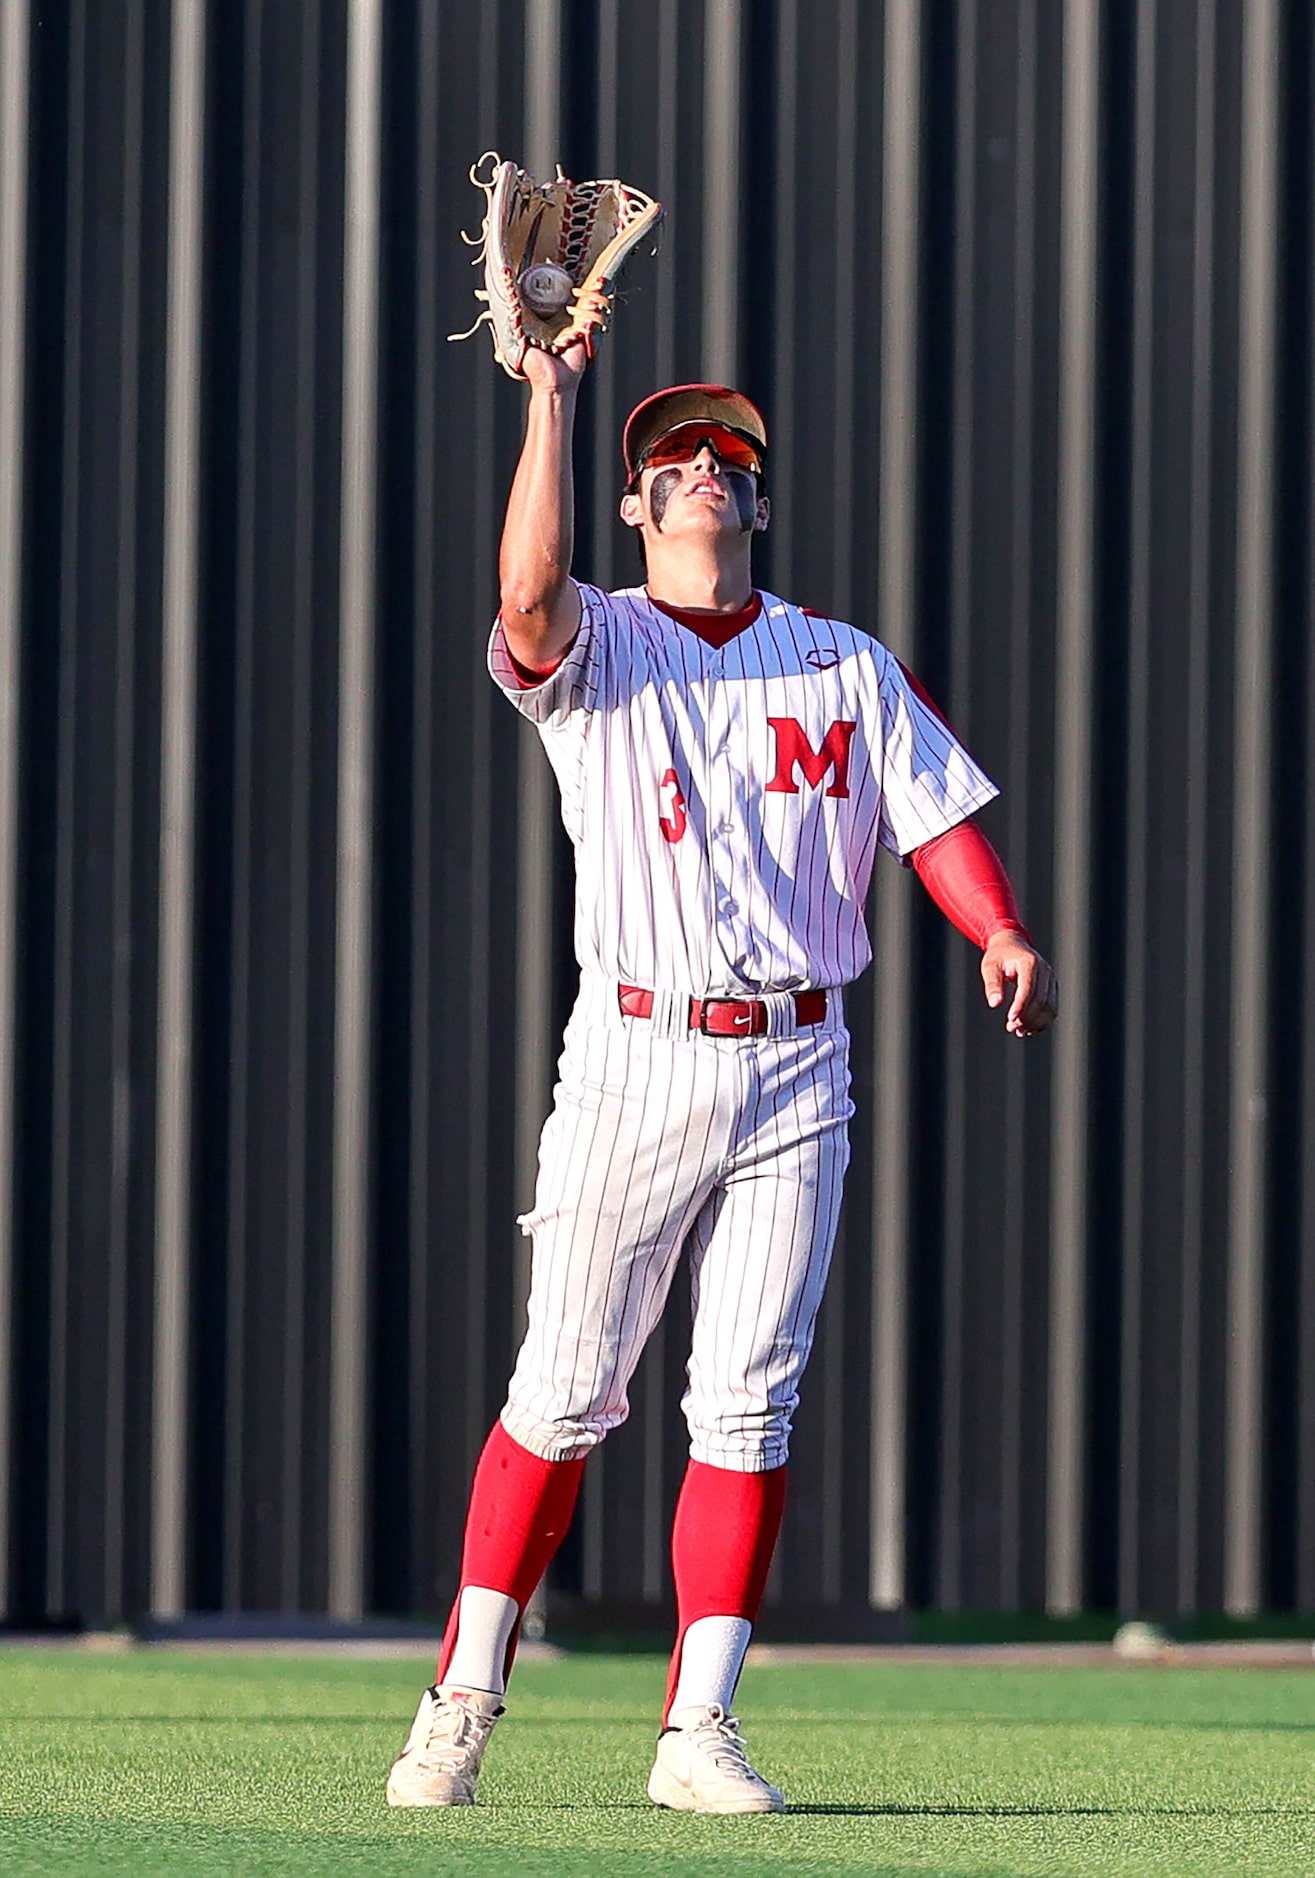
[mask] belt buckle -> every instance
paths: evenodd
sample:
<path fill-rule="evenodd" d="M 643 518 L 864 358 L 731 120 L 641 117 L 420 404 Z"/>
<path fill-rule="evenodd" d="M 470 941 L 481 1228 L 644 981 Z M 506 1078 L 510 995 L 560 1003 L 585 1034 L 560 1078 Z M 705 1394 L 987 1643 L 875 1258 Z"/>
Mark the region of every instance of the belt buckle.
<path fill-rule="evenodd" d="M 755 1001 L 726 998 L 700 1000 L 698 1029 L 706 1036 L 752 1036 L 765 1033 L 766 1028 L 765 1021 L 760 1029 L 755 1023 Z M 731 1021 L 733 1028 L 726 1030 L 710 1031 L 708 1027 L 708 1012 L 714 1006 L 740 1006 L 741 1008 Z"/>

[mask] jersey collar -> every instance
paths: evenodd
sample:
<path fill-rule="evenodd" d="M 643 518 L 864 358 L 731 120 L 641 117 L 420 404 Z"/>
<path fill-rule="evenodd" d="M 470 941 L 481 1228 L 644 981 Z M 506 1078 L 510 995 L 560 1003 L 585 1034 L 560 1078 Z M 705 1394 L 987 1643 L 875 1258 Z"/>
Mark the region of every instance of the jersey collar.
<path fill-rule="evenodd" d="M 762 596 L 756 589 L 745 606 L 733 613 L 724 613 L 678 608 L 647 595 L 652 605 L 715 649 L 720 649 L 753 624 L 762 611 Z"/>

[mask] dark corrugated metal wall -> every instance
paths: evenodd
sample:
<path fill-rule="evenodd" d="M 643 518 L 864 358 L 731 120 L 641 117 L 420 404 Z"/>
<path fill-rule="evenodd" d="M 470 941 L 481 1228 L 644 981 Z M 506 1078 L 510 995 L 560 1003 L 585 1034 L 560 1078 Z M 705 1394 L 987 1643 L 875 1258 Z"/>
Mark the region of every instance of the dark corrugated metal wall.
<path fill-rule="evenodd" d="M 770 1595 L 788 1619 L 851 1627 L 868 1606 L 1171 1610 L 1315 1607 L 1315 920 L 1311 505 L 1311 23 L 1276 0 L 1137 0 L 1133 5 L 827 0 L 545 0 L 5 5 L 0 16 L 0 830 L 0 1292 L 3 1605 L 16 1619 L 254 1609 L 438 1611 L 454 1581 L 466 1482 L 513 1354 L 526 1269 L 517 1230 L 570 984 L 567 866 L 545 764 L 484 677 L 481 651 L 522 402 L 484 350 L 442 343 L 472 316 L 467 166 L 482 148 L 636 180 L 669 206 L 662 255 L 638 262 L 583 404 L 579 568 L 604 583 L 632 579 L 633 549 L 614 519 L 619 418 L 655 382 L 736 377 L 769 411 L 775 516 L 759 577 L 876 629 L 921 672 L 1006 793 L 986 818 L 1068 995 L 1054 1038 L 1019 1048 L 979 1004 L 973 956 L 897 869 L 878 870 L 876 968 L 851 996 L 859 1115 L 845 1222 L 798 1426 L 791 1509 Z M 662 1598 L 668 1515 L 683 1463 L 679 1303 L 642 1364 L 630 1423 L 595 1460 L 556 1582 L 600 1607 Z"/>

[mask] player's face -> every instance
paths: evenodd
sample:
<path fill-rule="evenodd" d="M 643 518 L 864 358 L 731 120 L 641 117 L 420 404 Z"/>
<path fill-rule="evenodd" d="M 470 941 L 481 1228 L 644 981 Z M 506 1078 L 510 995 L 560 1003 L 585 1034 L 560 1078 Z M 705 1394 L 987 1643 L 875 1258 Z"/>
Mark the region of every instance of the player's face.
<path fill-rule="evenodd" d="M 704 432 L 684 439 L 677 434 L 660 440 L 641 472 L 638 494 L 644 523 L 664 534 L 748 533 L 761 524 L 757 489 L 756 454 L 737 439 Z"/>

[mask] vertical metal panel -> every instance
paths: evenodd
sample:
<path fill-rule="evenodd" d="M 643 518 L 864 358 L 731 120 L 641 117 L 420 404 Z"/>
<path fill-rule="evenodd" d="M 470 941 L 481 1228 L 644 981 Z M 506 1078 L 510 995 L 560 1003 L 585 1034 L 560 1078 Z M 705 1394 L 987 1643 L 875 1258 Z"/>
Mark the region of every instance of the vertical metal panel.
<path fill-rule="evenodd" d="M 617 410 L 616 347 L 602 346 L 591 368 L 592 426 L 580 443 L 592 458 L 592 519 L 586 519 L 582 532 L 587 543 L 593 581 L 610 589 L 627 583 L 616 562 L 614 518 L 617 509 L 616 438 L 624 416 Z M 620 0 L 599 0 L 595 89 L 598 101 L 596 159 L 593 166 L 601 177 L 619 173 L 619 120 L 623 107 Z"/>
<path fill-rule="evenodd" d="M 138 492 L 147 472 L 138 431 L 142 377 L 136 322 L 141 307 L 143 78 L 140 10 L 127 9 L 113 20 L 93 19 L 72 48 L 77 104 L 70 114 L 69 156 L 80 172 L 74 189 L 77 287 L 69 295 L 71 368 L 66 381 L 65 473 L 76 466 L 77 483 L 65 482 L 64 597 L 77 602 L 60 620 L 61 685 L 70 714 L 60 720 L 56 974 L 55 1156 L 72 1185 L 59 1195 L 48 1323 L 54 1391 L 47 1488 L 46 1575 L 49 1607 L 85 1602 L 113 1614 L 122 1595 L 127 1407 L 124 1397 L 131 1155 L 138 1144 L 130 1135 L 132 898 L 133 694 L 129 658 L 138 584 Z M 98 314 L 93 331 L 80 330 L 82 282 Z M 88 81 L 92 67 L 113 73 L 116 83 L 97 94 Z"/>
<path fill-rule="evenodd" d="M 470 1222 L 470 1245 L 476 1249 L 493 1243 L 504 1222 L 495 1209 L 499 1191 L 488 1175 L 486 1151 L 479 1137 L 479 1126 L 490 1126 L 500 1111 L 497 1068 L 492 1052 L 480 1034 L 487 1026 L 494 990 L 500 980 L 494 948 L 493 902 L 496 894 L 497 860 L 485 833 L 497 812 L 493 787 L 481 792 L 477 782 L 475 806 L 480 817 L 472 841 L 472 897 L 484 910 L 472 936 L 475 946 L 484 941 L 484 957 L 471 956 L 471 993 L 479 997 L 470 1041 L 474 1090 L 481 1103 L 468 1145 L 468 1177 L 478 1194 Z M 505 389 L 491 375 L 477 384 L 474 394 L 476 492 L 471 551 L 491 571 L 498 541 L 496 402 Z M 464 1431 L 469 1467 L 487 1430 L 489 1393 L 502 1381 L 479 1339 L 479 1319 L 490 1313 L 495 1289 L 482 1269 L 477 1267 L 467 1297 L 466 1335 L 478 1354 L 469 1374 L 470 1405 Z M 497 113 L 503 86 L 503 65 L 511 61 L 502 44 L 495 9 L 482 9 L 478 45 L 480 145 Z M 486 676 L 480 668 L 471 674 L 471 705 L 476 732 L 471 755 L 472 767 L 496 765 L 496 729 Z M 513 1154 L 520 1155 L 519 1110 L 513 1121 Z M 481 608 L 476 631 L 481 640 L 486 622 Z M 514 1061 L 513 1076 L 523 1074 L 518 1054 Z"/>
<path fill-rule="evenodd" d="M 735 383 L 739 370 L 741 207 L 743 192 L 741 146 L 743 59 L 743 21 L 741 0 L 706 0 L 706 41 L 704 67 L 704 146 L 702 344 L 702 375 L 708 382 Z"/>
<path fill-rule="evenodd" d="M 836 258 L 835 312 L 836 328 L 834 448 L 836 471 L 832 548 L 835 587 L 831 603 L 845 619 L 854 613 L 855 579 L 856 389 L 867 335 L 858 293 L 858 257 L 850 244 L 842 244 Z M 860 68 L 857 0 L 841 0 L 835 50 L 836 117 L 835 134 L 835 211 L 839 226 L 858 225 L 859 165 L 858 125 Z"/>
<path fill-rule="evenodd" d="M 26 269 L 30 10 L 25 0 L 19 0 L 0 15 L 0 1615 L 9 1609 L 13 1337 L 14 1234 L 13 1199 L 16 996 L 18 980 L 18 779 L 24 465 L 24 426 L 27 304 Z"/>
<path fill-rule="evenodd" d="M 283 976 L 288 1071 L 285 1084 L 287 1174 L 283 1192 L 285 1245 L 281 1287 L 283 1300 L 279 1474 L 286 1486 L 278 1521 L 277 1599 L 294 1608 L 301 1602 L 302 1570 L 308 1537 L 300 1483 L 306 1463 L 307 1433 L 306 1372 L 319 1362 L 304 1303 L 309 1269 L 306 1169 L 311 1114 L 307 1044 L 312 1015 L 310 942 L 313 713 L 315 514 L 313 473 L 318 365 L 322 350 L 318 329 L 317 259 L 324 218 L 322 131 L 313 105 L 322 51 L 321 22 L 317 8 L 303 10 L 295 76 L 302 100 L 295 145 L 290 143 L 285 160 L 297 207 L 291 334 L 298 362 L 292 416 L 294 460 L 289 492 L 292 567 L 288 584 L 290 617 L 287 724 L 290 754 L 285 831 L 287 873 L 294 887 L 286 902 L 286 967 Z M 340 1118 L 340 1078 L 334 1065 L 335 1122 Z M 340 844 L 340 866 L 348 858 Z M 341 1037 L 335 1022 L 335 1048 Z"/>
<path fill-rule="evenodd" d="M 348 10 L 344 299 L 338 830 L 338 888 L 336 940 L 333 1295 L 331 1320 L 329 1610 L 339 1618 L 360 1615 L 364 1601 L 367 1284 L 369 1237 L 373 947 L 375 531 L 379 293 L 381 13 L 373 0 L 351 0 Z"/>
<path fill-rule="evenodd" d="M 1208 1020 L 1206 960 L 1209 926 L 1209 704 L 1212 572 L 1211 479 L 1214 432 L 1213 416 L 1215 129 L 1217 73 L 1214 8 L 1197 8 L 1195 56 L 1193 178 L 1192 385 L 1188 563 L 1190 571 L 1186 689 L 1188 729 L 1187 798 L 1185 806 L 1186 904 L 1182 1026 L 1184 1042 L 1184 1145 L 1179 1419 L 1177 1609 L 1191 1613 L 1197 1606 L 1199 1585 L 1202 1284 L 1207 1086 L 1204 1040 Z"/>
<path fill-rule="evenodd" d="M 849 1408 L 845 1348 L 853 1246 L 848 1223 L 836 1236 L 826 1298 L 820 1312 L 812 1359 L 817 1361 L 819 1384 L 816 1418 L 821 1450 L 817 1467 L 820 1534 L 816 1563 L 810 1570 L 814 1595 L 823 1606 L 836 1606 L 843 1600 L 850 1507 L 849 1452 L 853 1427 Z M 862 243 L 842 244 L 835 258 L 834 436 L 835 484 L 832 513 L 832 593 L 828 603 L 844 618 L 853 617 L 857 549 L 853 517 L 859 499 L 857 383 L 866 354 L 862 293 L 871 279 L 860 280 Z M 858 0 L 840 0 L 835 35 L 834 194 L 838 223 L 863 227 L 858 212 L 860 177 L 858 110 L 861 79 Z"/>
<path fill-rule="evenodd" d="M 238 503 L 233 550 L 233 740 L 230 815 L 232 823 L 228 881 L 230 914 L 228 1023 L 223 1041 L 226 1134 L 225 1177 L 223 1411 L 220 1599 L 225 1606 L 240 1608 L 244 1600 L 244 1523 L 237 1510 L 244 1500 L 249 1409 L 245 1382 L 248 1354 L 246 1298 L 252 1266 L 248 1254 L 246 1205 L 250 1150 L 247 1122 L 252 1044 L 249 995 L 254 961 L 251 935 L 253 867 L 252 813 L 255 765 L 253 715 L 257 623 L 256 504 L 250 500 Z M 236 312 L 236 476 L 243 491 L 256 488 L 257 418 L 257 364 L 260 358 L 259 277 L 260 195 L 257 181 L 262 150 L 262 40 L 258 16 L 249 17 L 240 49 L 241 164 L 248 183 L 242 194 L 237 244 L 240 297 Z"/>
<path fill-rule="evenodd" d="M 75 1168 L 71 1145 L 72 1053 L 73 1020 L 71 975 L 74 869 L 73 814 L 74 774 L 72 736 L 59 739 L 55 815 L 56 858 L 52 942 L 53 959 L 51 1177 L 49 1348 L 50 1401 L 43 1539 L 45 1585 L 42 1615 L 67 1609 L 65 1527 L 69 1366 L 65 1333 L 72 1249 L 70 1215 Z M 81 236 L 85 116 L 85 15 L 75 12 L 70 40 L 67 130 L 68 194 L 68 253 L 65 291 L 64 402 L 62 429 L 58 701 L 58 724 L 72 726 L 77 698 L 78 661 L 72 625 L 78 614 L 76 559 L 78 543 L 77 470 L 80 417 L 83 263 Z"/>
<path fill-rule="evenodd" d="M 516 897 L 518 1052 L 516 1094 L 516 1205 L 528 1209 L 535 1183 L 539 1134 L 550 1103 L 552 1057 L 552 952 L 547 940 L 551 930 L 554 787 L 552 774 L 536 731 L 527 723 L 520 727 L 518 757 L 520 768 L 517 826 L 517 890 Z M 560 0 L 528 0 L 526 11 L 525 163 L 536 176 L 552 176 L 562 158 L 561 139 L 562 25 Z M 520 1245 L 517 1249 L 518 1280 L 513 1305 L 517 1330 L 521 1329 L 528 1288 L 528 1260 Z"/>
<path fill-rule="evenodd" d="M 434 522 L 439 482 L 438 363 L 443 331 L 438 309 L 439 233 L 434 215 L 416 209 L 414 412 L 410 464 L 416 546 L 409 587 L 402 590 L 416 624 L 407 669 L 412 699 L 409 721 L 411 772 L 407 794 L 411 839 L 404 866 L 411 885 L 406 971 L 411 1046 L 408 1061 L 406 1257 L 398 1305 L 385 1294 L 380 1305 L 381 1323 L 404 1302 L 405 1336 L 396 1347 L 404 1362 L 404 1380 L 396 1375 L 390 1346 L 378 1346 L 378 1370 L 394 1369 L 391 1393 L 399 1408 L 397 1423 L 387 1429 L 397 1451 L 397 1428 L 426 1425 L 430 1403 L 429 1331 L 436 1280 L 433 1244 L 442 1221 L 431 1154 L 431 1136 L 438 1120 L 428 1047 L 443 1005 L 432 974 L 435 935 L 441 913 L 434 861 L 435 821 L 433 778 L 438 741 L 438 654 L 430 624 L 437 589 L 439 545 Z M 443 69 L 437 7 L 420 9 L 414 46 L 416 130 L 412 179 L 418 198 L 438 168 L 440 75 Z M 409 1519 L 391 1548 L 393 1573 L 378 1573 L 378 1589 L 384 1599 L 409 1603 L 418 1593 Z M 420 1509 L 431 1495 L 431 1475 L 423 1443 L 406 1445 L 403 1464 L 384 1490 Z M 472 1103 L 482 1093 L 472 1080 Z"/>
<path fill-rule="evenodd" d="M 1298 1322 L 1297 1400 L 1295 1436 L 1294 1603 L 1301 1610 L 1315 1608 L 1315 1052 L 1307 1050 L 1297 1079 L 1299 1086 L 1300 1192 L 1295 1214 L 1300 1252 L 1297 1260 Z M 1315 1022 L 1315 868 L 1308 863 L 1303 871 L 1302 924 L 1301 1028 L 1303 1036 L 1310 1036 Z M 1305 496 L 1299 518 L 1307 541 L 1315 541 L 1315 423 L 1308 421 L 1304 438 Z M 1303 790 L 1300 799 L 1305 831 L 1315 830 L 1315 763 L 1310 762 L 1308 741 Z M 1306 556 L 1303 596 L 1307 647 L 1312 643 L 1311 622 L 1315 620 L 1315 556 Z M 1305 726 L 1315 726 L 1315 658 L 1308 657 L 1300 696 Z M 1315 383 L 1315 320 L 1308 319 L 1304 354 L 1308 383 Z M 1315 203 L 1315 149 L 1308 146 L 1305 183 L 1306 204 Z M 1308 44 L 1305 78 L 1309 96 L 1315 85 L 1315 38 Z"/>
<path fill-rule="evenodd" d="M 1151 734 L 1152 534 L 1157 514 L 1153 473 L 1153 417 L 1156 176 L 1156 7 L 1153 0 L 1142 0 L 1135 18 L 1132 187 L 1131 460 L 1129 480 L 1128 725 L 1126 744 L 1126 876 L 1124 950 L 1129 969 L 1125 973 L 1123 1111 L 1125 1119 L 1122 1190 L 1122 1289 L 1120 1331 L 1119 1608 L 1138 1611 L 1141 1579 L 1138 1537 L 1144 1432 L 1142 1423 L 1145 1200 L 1147 1129 L 1148 907 L 1151 825 L 1149 750 Z"/>
<path fill-rule="evenodd" d="M 772 399 L 770 441 L 773 454 L 772 497 L 781 517 L 792 514 L 792 467 L 795 460 L 798 344 L 799 228 L 800 201 L 795 190 L 778 187 L 773 200 L 773 300 Z M 774 71 L 773 158 L 777 177 L 793 176 L 798 169 L 799 119 L 799 0 L 784 0 L 776 10 L 776 51 Z M 771 540 L 773 581 L 784 592 L 794 591 L 791 551 L 794 530 L 778 526 Z"/>
<path fill-rule="evenodd" d="M 1297 1075 L 1300 1194 L 1293 1213 L 1300 1250 L 1296 1263 L 1296 1406 L 1293 1448 L 1296 1479 L 1292 1525 L 1294 1557 L 1294 1607 L 1315 1610 L 1315 1050 L 1307 1050 Z M 1315 866 L 1311 866 L 1308 842 L 1315 827 L 1315 762 L 1311 762 L 1311 727 L 1315 727 L 1315 657 L 1307 657 L 1303 684 L 1298 697 L 1307 731 L 1306 772 L 1300 800 L 1306 843 L 1306 865 L 1302 887 L 1302 1037 L 1315 1037 Z M 1307 541 L 1315 541 L 1315 424 L 1307 424 L 1302 459 L 1306 468 L 1306 500 L 1300 514 Z M 1307 649 L 1315 639 L 1315 556 L 1307 555 L 1301 594 Z M 1308 319 L 1304 347 L 1307 383 L 1315 383 L 1315 319 Z M 1306 202 L 1315 204 L 1315 145 L 1306 145 Z M 1315 96 L 1315 37 L 1306 48 L 1306 97 Z"/>
<path fill-rule="evenodd" d="M 170 81 L 169 249 L 162 632 L 159 998 L 157 1024 L 157 1107 L 151 1609 L 157 1617 L 178 1616 L 186 1607 L 186 1500 L 192 1141 L 194 881 L 196 757 L 197 571 L 199 472 L 201 254 L 204 120 L 205 16 L 201 0 L 174 0 Z"/>
<path fill-rule="evenodd" d="M 876 1608 L 896 1609 L 906 1597 L 905 1545 L 908 1357 L 908 1265 L 912 1207 L 909 1057 L 912 1033 L 908 994 L 908 967 L 912 952 L 912 918 L 906 882 L 878 878 L 874 947 L 880 962 L 876 1016 L 873 1250 L 872 1494 L 870 1599 Z M 880 473 L 878 627 L 881 638 L 901 658 L 916 658 L 916 482 L 920 203 L 921 15 L 913 0 L 889 0 L 885 14 L 882 167 L 881 413 L 878 446 Z"/>
<path fill-rule="evenodd" d="M 97 1604 L 111 1617 L 122 1612 L 126 1512 L 125 1505 L 127 1347 L 130 1238 L 129 1186 L 134 1124 L 132 1038 L 135 848 L 140 836 L 135 799 L 135 769 L 139 698 L 135 667 L 142 573 L 136 545 L 145 477 L 140 428 L 142 420 L 141 332 L 144 225 L 144 4 L 139 0 L 124 9 L 121 231 L 118 384 L 120 403 L 118 434 L 114 644 L 115 725 L 112 750 L 110 843 L 112 860 L 109 1066 L 112 1088 L 109 1117 L 109 1206 L 104 1225 L 107 1257 L 103 1489 L 103 1574 Z"/>
<path fill-rule="evenodd" d="M 938 508 L 932 521 L 944 571 L 927 570 L 925 611 L 930 615 L 923 675 L 1005 794 L 982 820 L 1005 850 L 1026 905 L 1044 898 L 1047 882 L 1036 851 L 1049 846 L 1048 804 L 1019 784 L 1043 761 L 1050 690 L 1046 638 L 1032 629 L 1052 527 L 1033 469 L 1045 389 L 1042 369 L 1053 330 L 1052 302 L 1038 283 L 1036 223 L 1045 216 L 1041 253 L 1049 253 L 1053 211 L 1037 165 L 1038 137 L 1054 135 L 1041 103 L 1055 48 L 1030 5 L 985 10 L 966 3 L 957 10 L 953 48 L 938 40 L 931 65 L 934 95 L 953 100 L 954 139 L 937 166 L 933 189 L 948 196 L 937 239 L 945 244 L 925 324 L 943 333 L 943 410 L 932 419 Z M 1027 1139 L 1047 1126 L 1048 1050 L 1003 1049 L 983 1008 L 977 962 L 956 933 L 924 918 L 918 943 L 935 957 L 935 984 L 944 987 L 943 1029 L 924 1045 L 945 1068 L 927 1097 L 941 1170 L 934 1212 L 940 1329 L 936 1596 L 967 1607 L 1037 1599 L 1041 1588 L 1032 1568 L 1040 1527 L 1035 1419 L 1022 1410 L 1044 1347 L 1044 1322 L 1031 1303 L 1048 1271 L 1045 1175 L 1026 1156 Z M 999 1133 L 981 1122 L 994 1113 L 1012 1118 Z"/>
<path fill-rule="evenodd" d="M 1037 667 L 1033 638 L 1035 563 L 1046 535 L 1037 480 L 1038 347 L 1044 327 L 1043 309 L 1038 306 L 1039 256 L 1046 206 L 1040 196 L 1042 31 L 1038 0 L 1021 0 L 1012 50 L 1018 75 L 1011 117 L 1017 164 L 1010 186 L 1015 235 L 1011 385 L 1014 427 L 1010 464 L 1013 523 L 1008 535 L 1009 639 L 1008 771 L 1005 775 L 1009 867 L 1023 905 L 1040 899 L 1044 876 L 1035 853 L 1041 842 L 1036 805 L 1019 783 L 1044 759 L 1040 704 L 1047 675 Z M 1037 1539 L 1044 1530 L 1031 1487 L 1040 1445 L 1032 1424 L 1030 1374 L 1043 1329 L 1031 1307 L 1036 1267 L 1043 1269 L 1049 1246 L 1039 1226 L 1044 1200 L 1033 1177 L 1028 1147 L 1029 1124 L 1049 1094 L 1038 1087 L 1049 1067 L 1020 1052 L 1011 1052 L 1006 1061 L 1005 1112 L 1028 1119 L 1010 1133 L 999 1162 L 1004 1192 L 1000 1226 L 1006 1250 L 1002 1279 L 1000 1492 L 1002 1533 L 998 1593 L 1002 1607 L 1025 1607 L 1038 1603 Z"/>
<path fill-rule="evenodd" d="M 525 0 L 525 163 L 535 176 L 552 176 L 561 160 L 562 0 Z"/>
<path fill-rule="evenodd" d="M 1080 1608 L 1083 1598 L 1084 1441 L 1089 1177 L 1090 1002 L 1095 989 L 1091 976 L 1094 596 L 1094 477 L 1097 347 L 1098 129 L 1100 58 L 1099 14 L 1080 0 L 1064 7 L 1061 277 L 1060 285 L 1059 542 L 1057 632 L 1054 931 L 1066 1016 L 1055 1037 L 1048 1420 L 1046 1605 L 1056 1614 Z"/>
<path fill-rule="evenodd" d="M 1252 0 L 1244 10 L 1240 256 L 1237 550 L 1237 694 L 1232 901 L 1233 976 L 1230 1123 L 1232 1174 L 1229 1217 L 1226 1502 L 1224 1599 L 1230 1613 L 1248 1616 L 1260 1607 L 1262 1592 L 1263 1399 L 1265 1386 L 1264 1279 L 1270 1129 L 1269 1020 L 1266 994 L 1271 972 L 1270 857 L 1274 643 L 1272 539 L 1274 504 L 1279 66 L 1279 12 L 1272 0 Z"/>
<path fill-rule="evenodd" d="M 952 277 L 948 297 L 952 322 L 951 431 L 947 454 L 950 512 L 946 608 L 949 649 L 942 668 L 948 688 L 940 694 L 953 715 L 967 693 L 965 646 L 976 601 L 977 551 L 983 523 L 973 499 L 981 442 L 974 391 L 977 361 L 977 288 L 979 189 L 981 16 L 977 0 L 959 0 L 955 14 L 954 124 Z M 964 1077 L 954 1074 L 943 1081 L 944 1189 L 940 1221 L 940 1301 L 943 1349 L 938 1388 L 938 1554 L 933 1596 L 947 1609 L 957 1609 L 974 1593 L 964 1551 L 973 1551 L 973 1515 L 963 1490 L 973 1464 L 967 1430 L 972 1413 L 969 1249 L 966 1242 L 969 1171 L 967 1148 L 968 1104 Z M 946 1043 L 946 1059 L 962 1061 L 967 1047 L 966 983 L 962 956 L 951 951 Z"/>
<path fill-rule="evenodd" d="M 380 1079 L 379 1305 L 375 1322 L 373 1572 L 377 1595 L 389 1606 L 440 1610 L 455 1582 L 469 1472 L 501 1399 L 513 1334 L 515 1267 L 515 1026 L 517 925 L 507 883 L 515 878 L 519 786 L 515 714 L 500 708 L 484 668 L 484 643 L 494 602 L 498 505 L 520 411 L 517 391 L 470 346 L 446 346 L 442 335 L 463 325 L 474 274 L 454 231 L 477 220 L 466 167 L 484 147 L 522 156 L 523 98 L 525 23 L 520 10 L 424 7 L 399 16 L 391 43 L 388 114 L 396 163 L 388 179 L 387 307 L 391 306 L 381 460 L 391 480 L 380 507 L 382 715 L 393 731 L 381 742 L 381 1048 L 390 1073 Z"/>
<path fill-rule="evenodd" d="M 46 1561 L 49 1599 L 113 1616 L 145 1596 L 149 1378 L 141 1389 L 130 1351 L 150 1344 L 149 1252 L 153 1159 L 153 1060 L 158 761 L 145 701 L 158 683 L 161 356 L 144 338 L 163 323 L 164 45 L 146 32 L 143 7 L 88 14 L 70 35 L 70 202 L 76 203 L 66 305 L 68 357 L 60 546 L 63 587 L 57 654 L 64 715 L 53 724 L 58 782 L 54 963 L 54 1151 L 57 1167 L 72 1183 L 52 1208 L 55 1245 L 48 1324 L 54 1372 Z"/>

